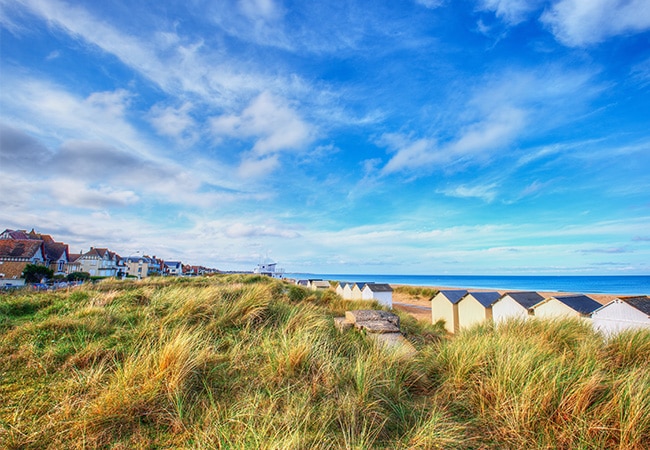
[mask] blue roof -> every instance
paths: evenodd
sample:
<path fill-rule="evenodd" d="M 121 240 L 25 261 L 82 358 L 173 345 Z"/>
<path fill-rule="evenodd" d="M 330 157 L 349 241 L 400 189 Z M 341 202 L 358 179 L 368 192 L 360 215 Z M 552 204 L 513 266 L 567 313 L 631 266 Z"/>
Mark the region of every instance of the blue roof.
<path fill-rule="evenodd" d="M 469 292 L 466 290 L 441 290 L 440 289 L 439 294 L 443 294 L 452 304 L 455 304 L 459 302 L 461 298 L 467 294 Z"/>
<path fill-rule="evenodd" d="M 527 309 L 544 300 L 543 296 L 536 292 L 507 292 L 501 297 L 509 296 L 515 300 L 519 304 L 523 307 Z"/>
<path fill-rule="evenodd" d="M 634 297 L 623 297 L 619 299 L 629 304 L 637 309 L 642 312 L 650 316 L 650 298 L 647 296 L 638 296 Z"/>
<path fill-rule="evenodd" d="M 480 304 L 486 308 L 490 307 L 493 303 L 497 301 L 502 295 L 497 292 L 493 292 L 472 292 L 468 294 L 475 298 Z"/>
<path fill-rule="evenodd" d="M 603 305 L 591 298 L 585 295 L 570 295 L 568 296 L 558 296 L 554 297 L 554 298 L 578 312 L 584 315 L 589 314 L 603 306 Z"/>

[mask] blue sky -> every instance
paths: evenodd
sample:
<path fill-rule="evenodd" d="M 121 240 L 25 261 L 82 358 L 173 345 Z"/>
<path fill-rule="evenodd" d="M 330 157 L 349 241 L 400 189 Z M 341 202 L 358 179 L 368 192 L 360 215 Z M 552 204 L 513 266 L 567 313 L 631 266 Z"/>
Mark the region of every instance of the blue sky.
<path fill-rule="evenodd" d="M 650 3 L 646 0 L 514 0 L 310 1 L 252 0 L 124 1 L 0 0 L 0 225 L 4 228 L 34 228 L 70 244 L 72 251 L 106 246 L 125 256 L 139 252 L 225 269 L 251 269 L 262 258 L 274 259 L 287 270 L 322 273 L 429 274 L 650 274 Z"/>

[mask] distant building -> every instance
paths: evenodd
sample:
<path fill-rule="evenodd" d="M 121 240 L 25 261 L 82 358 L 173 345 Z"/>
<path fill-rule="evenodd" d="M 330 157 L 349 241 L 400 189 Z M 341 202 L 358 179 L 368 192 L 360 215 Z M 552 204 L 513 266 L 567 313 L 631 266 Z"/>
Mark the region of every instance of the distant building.
<path fill-rule="evenodd" d="M 112 277 L 117 276 L 118 272 L 118 265 L 119 255 L 105 248 L 97 248 L 91 247 L 89 251 L 81 255 L 74 263 L 79 263 L 80 271 L 89 273 L 91 276 Z"/>
<path fill-rule="evenodd" d="M 284 274 L 284 269 L 278 268 L 275 262 L 269 263 L 261 263 L 257 265 L 253 271 L 253 273 L 272 277 L 273 278 L 283 278 Z"/>
<path fill-rule="evenodd" d="M 455 333 L 459 331 L 458 302 L 469 292 L 466 290 L 441 290 L 431 299 L 432 321 L 433 324 L 443 319 L 447 331 L 451 333 Z"/>
<path fill-rule="evenodd" d="M 532 307 L 535 317 L 540 318 L 566 318 L 570 317 L 583 318 L 589 318 L 592 312 L 603 306 L 593 299 L 585 295 L 566 295 L 564 296 L 554 296 L 543 300 Z"/>
<path fill-rule="evenodd" d="M 591 317 L 594 328 L 606 335 L 613 335 L 622 331 L 636 329 L 650 329 L 650 298 L 647 296 L 636 296 L 634 297 L 624 297 L 618 298 L 592 312 Z"/>
<path fill-rule="evenodd" d="M 28 264 L 34 264 L 45 265 L 45 252 L 44 245 L 42 240 L 23 239 L 0 239 L 0 286 L 13 285 L 20 285 L 24 284 L 24 280 L 22 276 L 23 271 Z"/>
<path fill-rule="evenodd" d="M 331 286 L 329 282 L 325 280 L 312 280 L 310 283 L 310 288 L 313 290 L 326 290 L 330 289 Z"/>
<path fill-rule="evenodd" d="M 500 322 L 509 319 L 526 319 L 532 316 L 532 307 L 540 302 L 544 299 L 538 292 L 509 292 L 502 295 L 492 306 L 492 314 L 494 322 Z"/>
<path fill-rule="evenodd" d="M 179 261 L 165 261 L 164 264 L 164 268 L 163 272 L 165 275 L 174 276 L 179 276 L 183 274 L 182 263 Z"/>

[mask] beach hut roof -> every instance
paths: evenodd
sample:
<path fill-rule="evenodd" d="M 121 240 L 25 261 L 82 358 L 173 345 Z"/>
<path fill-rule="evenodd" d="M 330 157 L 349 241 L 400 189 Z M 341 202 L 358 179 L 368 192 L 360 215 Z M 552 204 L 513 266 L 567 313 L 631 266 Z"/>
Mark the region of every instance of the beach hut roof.
<path fill-rule="evenodd" d="M 624 301 L 638 310 L 650 316 L 650 297 L 646 296 L 636 296 L 632 297 L 621 297 L 620 300 Z"/>
<path fill-rule="evenodd" d="M 445 296 L 452 304 L 455 304 L 459 302 L 461 298 L 465 296 L 468 292 L 467 290 L 440 290 L 437 295 L 441 294 Z"/>
<path fill-rule="evenodd" d="M 393 291 L 392 287 L 388 284 L 382 283 L 367 283 L 366 286 L 373 292 L 391 292 Z"/>
<path fill-rule="evenodd" d="M 497 292 L 487 291 L 489 292 L 472 292 L 467 294 L 466 296 L 472 295 L 478 302 L 486 308 L 490 307 L 494 303 L 502 296 Z"/>
<path fill-rule="evenodd" d="M 565 296 L 558 296 L 552 297 L 573 309 L 574 310 L 584 315 L 590 314 L 594 311 L 600 308 L 602 305 L 593 299 L 585 295 L 569 295 Z"/>
<path fill-rule="evenodd" d="M 513 299 L 519 304 L 526 309 L 530 308 L 540 302 L 544 299 L 539 293 L 535 292 L 506 292 L 502 297 L 509 296 Z"/>

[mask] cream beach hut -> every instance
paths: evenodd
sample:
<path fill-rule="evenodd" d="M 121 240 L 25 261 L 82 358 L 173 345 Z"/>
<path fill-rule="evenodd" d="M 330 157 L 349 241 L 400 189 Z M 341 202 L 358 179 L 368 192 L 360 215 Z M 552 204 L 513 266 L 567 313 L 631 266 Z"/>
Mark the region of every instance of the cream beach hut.
<path fill-rule="evenodd" d="M 352 290 L 354 286 L 354 283 L 350 282 L 346 282 L 343 288 L 343 293 L 342 297 L 347 300 L 352 300 Z"/>
<path fill-rule="evenodd" d="M 618 298 L 594 311 L 591 315 L 593 327 L 607 335 L 612 335 L 630 329 L 639 329 L 643 328 L 650 329 L 650 298 L 647 296 L 637 296 L 633 297 L 624 297 Z"/>
<path fill-rule="evenodd" d="M 331 286 L 329 282 L 325 280 L 312 280 L 310 284 L 310 288 L 313 290 L 326 290 L 330 289 Z"/>
<path fill-rule="evenodd" d="M 602 306 L 602 305 L 593 299 L 585 295 L 568 295 L 564 296 L 554 296 L 545 299 L 532 307 L 535 317 L 540 318 L 568 318 L 572 317 L 583 318 L 589 318 L 590 314 Z"/>
<path fill-rule="evenodd" d="M 354 300 L 361 300 L 363 297 L 362 291 L 363 289 L 366 284 L 370 284 L 372 283 L 362 282 L 356 282 L 352 284 L 352 288 L 351 290 L 352 294 L 351 298 Z"/>
<path fill-rule="evenodd" d="M 459 329 L 464 329 L 483 322 L 492 320 L 492 305 L 502 296 L 497 292 L 472 292 L 465 295 L 458 303 Z"/>
<path fill-rule="evenodd" d="M 492 314 L 494 322 L 498 322 L 513 318 L 522 319 L 526 319 L 532 316 L 531 307 L 545 299 L 538 292 L 507 292 L 500 297 L 492 306 Z"/>
<path fill-rule="evenodd" d="M 458 301 L 469 292 L 466 290 L 440 290 L 435 296 L 431 298 L 432 322 L 433 324 L 443 319 L 446 330 L 451 333 L 454 333 L 458 331 Z"/>
<path fill-rule="evenodd" d="M 335 291 L 339 296 L 344 297 L 344 288 L 346 284 L 349 284 L 346 282 L 338 282 L 336 287 L 335 290 Z"/>
<path fill-rule="evenodd" d="M 368 283 L 363 287 L 362 292 L 362 300 L 376 300 L 380 304 L 392 308 L 392 295 L 393 291 L 392 287 L 388 284 L 382 283 Z"/>

